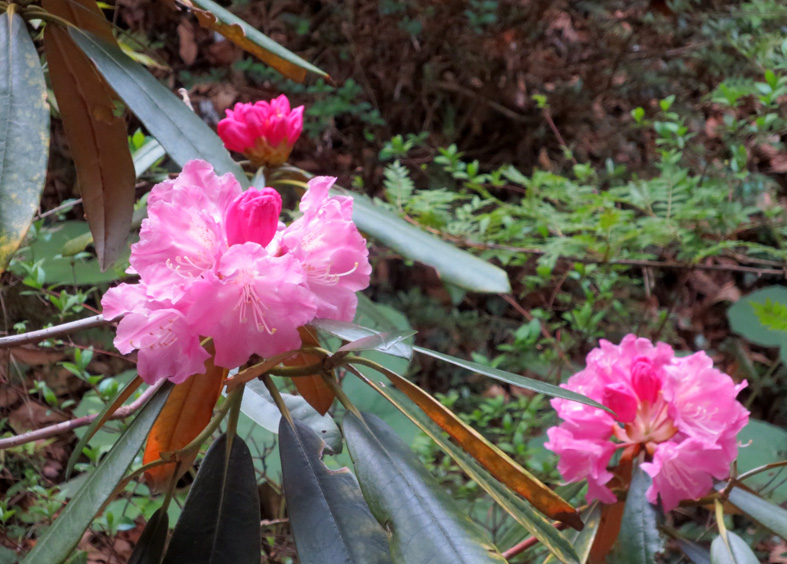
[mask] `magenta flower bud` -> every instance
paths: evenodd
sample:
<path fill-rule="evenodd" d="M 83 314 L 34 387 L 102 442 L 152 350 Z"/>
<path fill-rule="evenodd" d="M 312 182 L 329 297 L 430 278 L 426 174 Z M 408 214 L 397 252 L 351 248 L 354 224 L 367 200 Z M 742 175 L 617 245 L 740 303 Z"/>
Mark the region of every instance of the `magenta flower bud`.
<path fill-rule="evenodd" d="M 261 189 L 251 188 L 237 196 L 229 205 L 226 212 L 225 225 L 227 241 L 230 246 L 250 242 L 256 243 L 264 247 L 272 240 L 277 230 L 279 216 L 281 212 L 282 204 L 281 196 L 275 189 L 266 187 Z"/>
<path fill-rule="evenodd" d="M 245 155 L 256 166 L 278 166 L 286 161 L 303 128 L 303 115 L 304 107 L 300 106 L 291 110 L 289 101 L 286 96 L 282 95 L 268 102 L 260 101 L 253 104 L 236 104 L 233 110 L 226 110 L 227 117 L 218 123 L 218 133 L 227 148 Z"/>
<path fill-rule="evenodd" d="M 610 408 L 616 413 L 618 421 L 625 423 L 630 423 L 635 419 L 638 407 L 638 403 L 637 399 L 631 392 L 626 385 L 620 382 L 616 382 L 605 386 L 603 390 L 603 404 Z"/>
<path fill-rule="evenodd" d="M 661 380 L 656 376 L 652 362 L 649 358 L 642 356 L 634 359 L 631 366 L 632 384 L 639 398 L 643 402 L 648 402 L 652 405 L 656 402 L 661 386 Z"/>

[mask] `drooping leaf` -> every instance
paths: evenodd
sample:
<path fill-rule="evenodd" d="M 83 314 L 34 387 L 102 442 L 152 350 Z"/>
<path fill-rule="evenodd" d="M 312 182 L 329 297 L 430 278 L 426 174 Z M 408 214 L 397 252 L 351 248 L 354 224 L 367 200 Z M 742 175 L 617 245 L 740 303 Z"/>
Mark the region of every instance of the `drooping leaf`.
<path fill-rule="evenodd" d="M 283 393 L 281 395 L 292 417 L 302 422 L 308 426 L 326 443 L 333 453 L 338 453 L 342 451 L 343 439 L 338 427 L 330 415 L 321 415 L 300 396 Z M 274 433 L 278 433 L 281 415 L 265 385 L 259 381 L 251 381 L 246 384 L 241 406 L 241 411 L 260 426 Z"/>
<path fill-rule="evenodd" d="M 511 293 L 510 283 L 505 271 L 409 224 L 395 214 L 376 205 L 367 196 L 336 190 L 338 194 L 351 196 L 353 200 L 353 220 L 360 230 L 403 256 L 430 266 L 436 270 L 442 280 L 470 291 L 486 293 Z"/>
<path fill-rule="evenodd" d="M 440 402 L 419 387 L 391 371 L 385 370 L 384 375 L 431 419 L 447 433 L 469 454 L 496 478 L 526 499 L 540 511 L 552 518 L 565 523 L 581 531 L 582 523 L 576 510 L 558 495 L 479 433 L 467 425 Z"/>
<path fill-rule="evenodd" d="M 64 561 L 77 544 L 96 514 L 111 495 L 133 461 L 165 403 L 172 388 L 171 383 L 165 383 L 151 399 L 117 440 L 110 451 L 95 470 L 90 473 L 80 489 L 38 541 L 34 547 L 24 560 L 22 564 L 38 564 L 45 563 L 58 564 Z"/>
<path fill-rule="evenodd" d="M 70 29 L 71 37 L 90 58 L 110 85 L 134 114 L 140 119 L 147 129 L 166 150 L 173 160 L 182 166 L 191 159 L 203 159 L 210 163 L 218 174 L 232 173 L 244 187 L 248 186 L 248 181 L 240 166 L 230 156 L 217 134 L 197 116 L 180 100 L 155 79 L 146 69 L 132 60 L 117 47 L 102 41 L 97 37 L 76 29 Z"/>
<path fill-rule="evenodd" d="M 580 515 L 585 526 L 582 531 L 569 531 L 565 533 L 565 537 L 572 546 L 578 557 L 581 564 L 585 564 L 590 556 L 591 550 L 599 530 L 602 508 L 597 501 L 586 508 Z M 553 564 L 556 560 L 556 556 L 554 552 L 542 564 Z"/>
<path fill-rule="evenodd" d="M 251 26 L 246 22 L 211 0 L 185 0 L 183 4 L 189 4 L 201 26 L 214 30 L 245 50 L 275 69 L 283 75 L 297 82 L 303 82 L 308 71 L 327 78 L 328 74 L 280 45 Z"/>
<path fill-rule="evenodd" d="M 711 564 L 759 564 L 759 560 L 745 541 L 736 534 L 730 531 L 726 532 L 728 544 L 724 542 L 724 538 L 720 535 L 712 541 L 710 555 Z"/>
<path fill-rule="evenodd" d="M 360 339 L 349 343 L 339 348 L 337 352 L 352 352 L 370 350 L 376 350 L 382 352 L 386 352 L 392 349 L 407 338 L 411 337 L 418 332 L 414 330 L 406 330 L 408 331 L 387 332 L 381 333 Z"/>
<path fill-rule="evenodd" d="M 433 421 L 401 391 L 392 387 L 382 387 L 369 380 L 365 381 L 392 403 L 453 458 L 466 474 L 483 489 L 523 527 L 534 536 L 562 562 L 570 564 L 579 562 L 577 554 L 563 534 L 529 504 L 515 495 L 512 490 L 504 486 L 479 465 L 474 459 L 444 436 L 441 428 Z"/>
<path fill-rule="evenodd" d="M 85 215 L 91 230 L 98 258 L 102 269 L 115 262 L 126 248 L 130 229 L 135 197 L 135 171 L 127 139 L 127 131 L 124 119 L 115 112 L 117 97 L 87 57 L 74 43 L 67 30 L 57 25 L 51 25 L 46 28 L 44 40 L 50 79 L 55 94 L 74 163 L 76 167 Z M 88 21 L 96 29 L 102 21 L 105 26 L 101 38 L 113 38 L 109 25 L 95 3 L 81 0 L 78 8 L 60 0 L 44 0 L 43 7 L 55 15 L 75 23 L 70 14 L 77 11 L 85 19 L 85 13 L 97 12 L 97 17 Z"/>
<path fill-rule="evenodd" d="M 768 501 L 759 496 L 742 489 L 735 487 L 729 494 L 728 500 L 744 513 L 774 533 L 787 540 L 787 510 Z"/>
<path fill-rule="evenodd" d="M 167 512 L 159 508 L 154 513 L 149 520 L 136 544 L 127 564 L 159 564 L 163 555 L 168 531 L 168 523 L 169 521 Z"/>
<path fill-rule="evenodd" d="M 169 452 L 183 448 L 199 435 L 209 422 L 219 396 L 226 370 L 213 364 L 213 359 L 209 358 L 205 364 L 206 371 L 202 374 L 192 376 L 184 382 L 175 386 L 168 400 L 151 431 L 144 451 L 143 464 L 159 459 L 162 452 Z M 176 468 L 175 462 L 153 467 L 145 472 L 146 481 L 153 491 L 161 491 L 173 478 Z M 198 452 L 194 451 L 191 455 L 181 462 L 176 480 L 189 469 Z"/>
<path fill-rule="evenodd" d="M 638 468 L 635 471 L 628 491 L 619 535 L 609 559 L 612 564 L 653 564 L 656 555 L 662 548 L 662 541 L 658 529 L 658 512 L 655 506 L 646 499 L 646 490 L 650 487 L 651 479 L 645 472 Z"/>
<path fill-rule="evenodd" d="M 210 447 L 197 474 L 171 538 L 162 564 L 259 564 L 261 551 L 260 532 L 260 505 L 254 467 L 250 452 L 244 441 L 235 435 L 228 448 L 228 437 L 223 433 Z"/>
<path fill-rule="evenodd" d="M 487 538 L 482 530 L 465 514 L 458 510 L 449 496 L 437 483 L 412 452 L 390 428 L 374 415 L 364 414 L 363 422 L 350 412 L 345 415 L 343 426 L 347 443 L 365 499 L 374 517 L 389 530 L 391 553 L 395 562 L 410 564 L 504 564 L 505 560 Z"/>
<path fill-rule="evenodd" d="M 682 538 L 677 539 L 678 545 L 688 559 L 695 564 L 711 564 L 710 554 L 708 550 L 696 543 Z"/>
<path fill-rule="evenodd" d="M 279 429 L 284 493 L 291 525 L 297 546 L 299 560 L 303 564 L 343 563 L 350 564 L 392 564 L 387 535 L 372 515 L 364 499 L 357 482 L 349 469 L 329 470 L 322 461 L 324 442 L 304 423 L 294 418 L 292 426 L 282 417 Z"/>
<path fill-rule="evenodd" d="M 65 2 L 56 0 L 44 0 L 41 5 L 49 12 L 65 20 L 74 24 L 81 29 L 89 32 L 97 36 L 107 43 L 118 45 L 113 35 L 111 24 L 106 18 L 96 2 L 92 0 L 69 0 Z"/>
<path fill-rule="evenodd" d="M 35 46 L 28 33 L 24 20 L 15 13 L 15 5 L 11 4 L 8 10 L 0 14 L 0 274 L 4 271 L 28 230 L 39 203 L 45 180 L 49 146 L 49 109 L 46 99 L 46 85 Z"/>
<path fill-rule="evenodd" d="M 326 383 L 318 369 L 315 374 L 293 378 L 295 386 L 301 396 L 322 415 L 326 413 L 335 399 L 335 393 Z M 315 354 L 299 353 L 282 363 L 286 366 L 295 367 L 311 366 L 320 363 L 322 356 Z M 299 327 L 299 332 L 303 345 L 319 347 L 320 343 L 314 330 L 308 327 Z"/>
<path fill-rule="evenodd" d="M 101 427 L 117 410 L 139 387 L 143 381 L 139 376 L 136 376 L 117 393 L 111 402 L 107 403 L 103 410 L 98 414 L 88 427 L 78 442 L 69 458 L 66 469 L 66 479 L 69 478 L 75 464 L 81 455 L 84 448 L 94 435 Z"/>
<path fill-rule="evenodd" d="M 507 383 L 553 397 L 567 399 L 602 409 L 612 414 L 609 408 L 585 396 L 551 384 L 528 378 L 520 375 L 479 364 L 425 348 L 414 346 L 413 350 L 422 354 L 436 358 L 473 372 L 482 374 Z"/>
<path fill-rule="evenodd" d="M 356 343 L 364 339 L 372 338 L 360 344 L 366 348 L 350 350 L 375 350 L 408 359 L 412 359 L 412 346 L 402 341 L 407 337 L 398 338 L 399 336 L 408 334 L 412 335 L 415 331 L 400 331 L 382 332 L 343 321 L 324 319 L 316 319 L 311 322 L 311 326 L 351 343 Z M 394 335 L 393 339 L 387 338 L 383 335 Z"/>

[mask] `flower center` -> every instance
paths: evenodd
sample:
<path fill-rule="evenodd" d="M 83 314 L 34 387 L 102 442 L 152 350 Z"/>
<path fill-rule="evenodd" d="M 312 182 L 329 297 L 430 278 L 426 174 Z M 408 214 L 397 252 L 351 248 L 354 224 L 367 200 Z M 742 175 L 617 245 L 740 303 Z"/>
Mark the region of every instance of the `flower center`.
<path fill-rule="evenodd" d="M 639 444 L 660 443 L 668 440 L 677 433 L 677 429 L 668 414 L 668 404 L 659 396 L 654 404 L 647 401 L 640 402 L 634 420 L 622 426 L 615 425 L 614 436 L 627 446 L 631 444 Z"/>

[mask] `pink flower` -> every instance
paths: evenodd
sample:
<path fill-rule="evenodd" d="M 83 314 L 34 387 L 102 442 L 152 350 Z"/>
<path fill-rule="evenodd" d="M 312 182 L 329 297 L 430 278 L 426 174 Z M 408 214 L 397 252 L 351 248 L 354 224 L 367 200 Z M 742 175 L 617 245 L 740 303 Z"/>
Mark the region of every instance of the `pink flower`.
<path fill-rule="evenodd" d="M 588 500 L 599 499 L 607 503 L 615 500 L 614 495 L 606 485 L 613 476 L 606 468 L 615 450 L 631 446 L 645 452 L 648 459 L 641 467 L 654 479 L 647 498 L 655 504 L 660 495 L 665 511 L 671 511 L 681 500 L 699 498 L 710 490 L 714 478 L 722 479 L 728 476 L 730 463 L 737 457 L 737 434 L 747 422 L 749 413 L 735 398 L 746 382 L 736 386 L 730 377 L 713 367 L 711 359 L 702 351 L 679 359 L 668 345 L 629 335 L 617 346 L 602 339 L 599 347 L 588 354 L 586 368 L 570 378 L 563 387 L 583 394 L 615 411 L 616 417 L 597 409 L 564 399 L 553 399 L 552 403 L 563 423 L 548 432 L 549 441 L 545 446 L 561 456 L 558 468 L 566 481 L 589 480 Z"/>
<path fill-rule="evenodd" d="M 303 128 L 303 115 L 304 107 L 300 106 L 291 110 L 289 101 L 286 96 L 281 95 L 269 102 L 259 101 L 253 104 L 237 103 L 233 110 L 226 110 L 226 118 L 218 122 L 218 133 L 227 148 L 245 155 L 256 166 L 278 166 L 286 161 Z"/>
<path fill-rule="evenodd" d="M 356 292 L 368 286 L 371 272 L 366 244 L 352 221 L 352 198 L 344 196 L 329 197 L 329 190 L 337 179 L 328 177 L 317 177 L 308 182 L 309 189 L 300 202 L 300 210 L 304 214 L 283 231 L 282 247 L 299 259 L 304 267 L 307 284 L 317 299 L 317 317 L 352 322 L 357 304 Z"/>
<path fill-rule="evenodd" d="M 288 227 L 279 221 L 282 197 L 272 188 L 242 190 L 232 175 L 216 176 L 210 165 L 202 161 L 190 161 L 178 177 L 155 186 L 149 197 L 149 216 L 143 223 L 139 242 L 132 246 L 131 271 L 140 275 L 139 284 L 122 284 L 106 292 L 101 304 L 108 319 L 124 316 L 119 324 L 115 345 L 124 355 L 138 349 L 138 372 L 147 383 L 167 378 L 177 383 L 204 371 L 204 361 L 210 356 L 199 343 L 209 337 L 215 344 L 215 364 L 229 369 L 244 364 L 252 354 L 268 357 L 301 347 L 298 329 L 319 315 L 351 321 L 357 304 L 355 292 L 368 286 L 370 270 L 365 242 L 350 219 L 353 205 L 349 198 L 330 198 L 327 191 L 335 179 L 319 177 L 312 180 L 300 206 L 304 215 Z"/>

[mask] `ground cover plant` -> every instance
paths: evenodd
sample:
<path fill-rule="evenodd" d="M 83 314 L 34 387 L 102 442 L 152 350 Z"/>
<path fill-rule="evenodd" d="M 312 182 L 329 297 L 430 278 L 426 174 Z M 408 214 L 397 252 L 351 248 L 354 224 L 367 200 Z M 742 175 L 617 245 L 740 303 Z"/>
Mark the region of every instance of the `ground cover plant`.
<path fill-rule="evenodd" d="M 787 348 L 784 191 L 787 88 L 787 11 L 778 3 L 558 3 L 480 2 L 236 3 L 140 1 L 0 1 L 0 303 L 4 321 L 0 349 L 0 563 L 444 562 L 782 562 L 787 548 L 784 352 Z"/>

